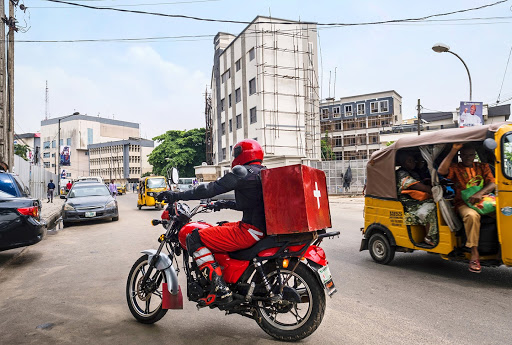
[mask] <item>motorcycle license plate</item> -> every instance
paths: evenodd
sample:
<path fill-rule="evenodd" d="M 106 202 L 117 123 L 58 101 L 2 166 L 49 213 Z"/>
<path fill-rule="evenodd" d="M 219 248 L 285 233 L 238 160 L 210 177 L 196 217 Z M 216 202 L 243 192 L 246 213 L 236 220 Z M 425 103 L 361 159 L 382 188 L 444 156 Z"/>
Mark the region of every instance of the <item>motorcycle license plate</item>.
<path fill-rule="evenodd" d="M 318 273 L 323 284 L 329 296 L 330 296 L 337 291 L 336 289 L 328 266 L 326 265 L 318 270 Z"/>
<path fill-rule="evenodd" d="M 92 212 L 85 212 L 85 217 L 94 217 L 96 216 L 96 212 L 90 211 Z"/>

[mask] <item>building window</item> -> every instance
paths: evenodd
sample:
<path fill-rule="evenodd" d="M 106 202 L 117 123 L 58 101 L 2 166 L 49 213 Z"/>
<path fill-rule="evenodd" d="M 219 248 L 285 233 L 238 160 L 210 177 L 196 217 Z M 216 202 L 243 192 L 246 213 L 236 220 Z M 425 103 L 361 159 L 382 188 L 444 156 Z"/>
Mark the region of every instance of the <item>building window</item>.
<path fill-rule="evenodd" d="M 232 130 L 232 119 L 229 119 L 228 123 L 229 125 L 229 131 L 231 134 Z"/>
<path fill-rule="evenodd" d="M 66 173 L 66 177 L 71 177 L 71 173 Z"/>
<path fill-rule="evenodd" d="M 378 102 L 371 102 L 370 105 L 370 112 L 371 114 L 376 113 L 380 112 L 379 111 L 378 106 Z"/>
<path fill-rule="evenodd" d="M 250 122 L 251 124 L 257 122 L 257 120 L 256 107 L 254 107 L 250 109 Z"/>
<path fill-rule="evenodd" d="M 71 146 L 71 138 L 67 138 L 66 140 L 66 144 L 67 146 Z"/>
<path fill-rule="evenodd" d="M 239 88 L 235 90 L 235 103 L 239 103 L 241 100 L 241 89 Z"/>
<path fill-rule="evenodd" d="M 230 145 L 229 152 L 231 156 L 232 154 L 232 145 Z"/>
<path fill-rule="evenodd" d="M 231 108 L 232 104 L 231 95 L 230 93 L 228 96 L 228 107 Z"/>
<path fill-rule="evenodd" d="M 239 59 L 235 62 L 236 72 L 238 72 L 240 70 L 241 66 L 241 59 Z"/>
<path fill-rule="evenodd" d="M 222 122 L 221 125 L 221 135 L 225 135 L 225 122 Z"/>
<path fill-rule="evenodd" d="M 52 148 L 56 148 L 56 142 L 54 139 L 52 142 Z"/>
<path fill-rule="evenodd" d="M 230 77 L 230 69 L 228 69 L 223 75 L 222 73 L 221 79 L 222 83 L 223 83 L 229 79 Z"/>
<path fill-rule="evenodd" d="M 340 118 L 341 116 L 340 111 L 340 107 L 333 107 L 332 112 L 333 110 L 333 118 Z"/>
<path fill-rule="evenodd" d="M 46 168 L 50 168 L 50 163 L 48 162 L 44 162 L 44 167 Z"/>
<path fill-rule="evenodd" d="M 342 130 L 342 122 L 339 120 L 334 123 L 335 130 Z"/>
<path fill-rule="evenodd" d="M 353 115 L 352 109 L 352 105 L 345 105 L 345 116 L 348 117 Z"/>
<path fill-rule="evenodd" d="M 387 112 L 389 111 L 388 102 L 386 99 L 385 101 L 381 101 L 379 102 L 380 108 L 380 112 Z"/>
<path fill-rule="evenodd" d="M 379 142 L 379 133 L 369 133 L 368 138 L 370 144 L 378 144 Z"/>
<path fill-rule="evenodd" d="M 65 141 L 62 139 L 60 139 L 59 142 L 59 146 L 63 146 L 65 144 L 63 142 Z"/>
<path fill-rule="evenodd" d="M 236 128 L 239 129 L 243 126 L 242 125 L 241 115 L 242 114 L 236 116 Z"/>
<path fill-rule="evenodd" d="M 222 103 L 220 105 L 221 111 L 224 111 L 224 105 L 225 99 L 221 99 L 220 103 Z"/>
<path fill-rule="evenodd" d="M 343 145 L 342 137 L 340 136 L 337 136 L 333 137 L 333 146 L 336 147 L 342 147 Z"/>
<path fill-rule="evenodd" d="M 47 141 L 43 143 L 43 148 L 45 149 L 49 149 L 50 147 L 50 141 Z"/>
<path fill-rule="evenodd" d="M 44 154 L 43 152 L 43 158 L 49 158 L 50 157 L 50 153 L 49 152 L 45 152 Z"/>
<path fill-rule="evenodd" d="M 250 49 L 248 53 L 249 55 L 249 60 L 252 61 L 255 57 L 255 49 L 253 48 L 251 49 Z"/>
<path fill-rule="evenodd" d="M 322 111 L 322 119 L 329 119 L 329 109 L 327 108 L 323 108 Z"/>
<path fill-rule="evenodd" d="M 343 160 L 343 152 L 334 152 L 334 159 L 337 160 Z"/>
<path fill-rule="evenodd" d="M 365 104 L 363 103 L 359 103 L 361 104 L 357 104 L 357 115 L 365 115 L 366 111 L 365 113 Z"/>
<path fill-rule="evenodd" d="M 56 164 L 53 164 L 50 166 L 55 167 L 56 167 Z"/>
<path fill-rule="evenodd" d="M 88 144 L 93 144 L 93 128 L 88 128 L 87 130 L 88 140 Z"/>
<path fill-rule="evenodd" d="M 251 95 L 255 93 L 256 91 L 256 87 L 255 78 L 254 78 L 249 81 L 249 95 Z"/>
<path fill-rule="evenodd" d="M 222 148 L 222 160 L 225 160 L 226 158 L 226 148 Z"/>

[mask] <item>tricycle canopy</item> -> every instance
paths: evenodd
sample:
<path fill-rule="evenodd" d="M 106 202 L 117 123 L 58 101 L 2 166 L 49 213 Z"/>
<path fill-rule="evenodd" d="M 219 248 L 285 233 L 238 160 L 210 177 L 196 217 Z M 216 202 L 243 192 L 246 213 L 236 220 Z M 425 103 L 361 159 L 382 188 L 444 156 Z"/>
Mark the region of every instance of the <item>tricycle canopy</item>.
<path fill-rule="evenodd" d="M 488 138 L 494 138 L 494 134 L 501 126 L 510 126 L 512 131 L 512 122 L 500 122 L 500 123 L 471 127 L 448 129 L 438 131 L 417 136 L 400 138 L 396 142 L 389 146 L 373 153 L 367 165 L 367 178 L 366 195 L 376 197 L 390 199 L 397 199 L 397 191 L 395 179 L 395 166 L 396 152 L 401 149 L 441 144 L 450 144 L 460 142 L 469 142 L 482 141 Z"/>

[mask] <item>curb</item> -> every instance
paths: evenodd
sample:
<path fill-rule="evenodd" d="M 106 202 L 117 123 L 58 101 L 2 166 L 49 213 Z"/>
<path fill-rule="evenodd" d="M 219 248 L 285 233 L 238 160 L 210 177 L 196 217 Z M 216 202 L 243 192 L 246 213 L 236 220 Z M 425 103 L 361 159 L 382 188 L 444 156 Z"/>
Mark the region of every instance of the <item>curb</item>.
<path fill-rule="evenodd" d="M 61 210 L 58 210 L 49 216 L 44 218 L 43 221 L 45 222 L 47 230 L 53 229 L 57 224 L 58 222 L 58 220 L 61 216 Z"/>

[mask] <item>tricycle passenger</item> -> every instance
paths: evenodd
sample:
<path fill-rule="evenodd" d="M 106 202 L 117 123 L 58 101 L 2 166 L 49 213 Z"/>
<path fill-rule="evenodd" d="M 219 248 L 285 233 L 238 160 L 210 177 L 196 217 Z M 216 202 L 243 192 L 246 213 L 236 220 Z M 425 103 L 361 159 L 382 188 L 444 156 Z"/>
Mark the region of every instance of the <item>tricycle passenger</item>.
<path fill-rule="evenodd" d="M 424 225 L 427 231 L 424 241 L 427 245 L 435 246 L 438 240 L 438 230 L 435 204 L 432 199 L 431 187 L 419 181 L 421 178 L 416 170 L 416 159 L 412 153 L 402 152 L 398 157 L 398 162 L 401 167 L 397 171 L 397 184 L 399 199 L 404 205 L 405 211 L 405 221 L 407 225 Z"/>
<path fill-rule="evenodd" d="M 452 148 L 448 155 L 442 161 L 438 169 L 438 173 L 455 182 L 455 192 L 454 207 L 461 216 L 463 221 L 467 239 L 465 246 L 471 249 L 471 258 L 469 266 L 469 271 L 477 273 L 481 272 L 481 267 L 479 257 L 478 247 L 480 232 L 480 214 L 465 204 L 461 195 L 461 191 L 467 188 L 468 184 L 478 178 L 483 179 L 484 183 L 483 187 L 469 198 L 469 203 L 474 204 L 479 202 L 483 196 L 493 192 L 496 186 L 494 177 L 488 164 L 484 163 L 474 162 L 476 155 L 475 148 L 467 144 L 456 143 L 452 145 Z M 452 163 L 453 159 L 460 149 L 461 163 Z"/>

